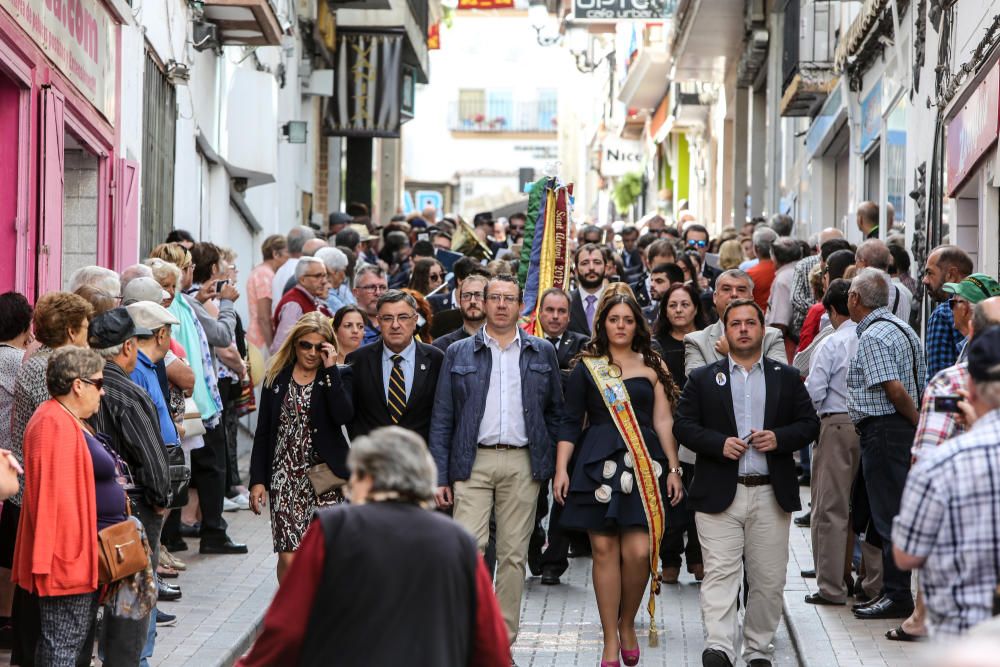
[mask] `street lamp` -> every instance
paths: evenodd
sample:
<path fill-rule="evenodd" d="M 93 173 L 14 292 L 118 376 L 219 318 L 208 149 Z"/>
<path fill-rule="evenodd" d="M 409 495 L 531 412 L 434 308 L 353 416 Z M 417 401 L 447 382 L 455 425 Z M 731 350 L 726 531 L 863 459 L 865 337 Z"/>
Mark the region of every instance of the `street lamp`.
<path fill-rule="evenodd" d="M 548 12 L 548 8 L 544 2 L 537 2 L 530 5 L 528 11 L 529 19 L 534 30 L 535 30 L 537 43 L 541 46 L 546 47 L 555 45 L 559 43 L 562 37 L 558 32 L 558 25 L 554 25 L 555 21 Z M 547 28 L 549 28 L 548 32 L 555 32 L 555 34 L 543 35 Z"/>
<path fill-rule="evenodd" d="M 594 46 L 595 39 L 583 26 L 569 24 L 566 31 L 568 48 L 574 57 L 577 69 L 582 73 L 590 73 L 594 71 L 606 60 L 612 59 L 614 54 L 614 47 L 595 61 Z"/>

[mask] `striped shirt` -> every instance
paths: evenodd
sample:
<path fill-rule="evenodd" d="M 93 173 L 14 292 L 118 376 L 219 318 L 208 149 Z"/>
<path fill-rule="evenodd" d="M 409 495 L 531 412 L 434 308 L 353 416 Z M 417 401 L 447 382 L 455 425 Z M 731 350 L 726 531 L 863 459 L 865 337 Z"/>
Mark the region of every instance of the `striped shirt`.
<path fill-rule="evenodd" d="M 910 471 L 902 498 L 899 515 L 893 521 L 892 542 L 908 555 L 925 558 L 921 578 L 932 634 L 941 637 L 957 636 L 992 616 L 992 600 L 1000 572 L 1000 423 L 1000 410 L 993 410 L 980 418 L 967 433 L 952 439 L 925 454 Z"/>
<path fill-rule="evenodd" d="M 958 394 L 959 390 L 968 390 L 969 376 L 967 363 L 962 363 L 947 368 L 936 374 L 930 382 L 924 394 L 918 423 L 911 452 L 915 461 L 921 449 L 936 447 L 945 441 L 966 431 L 964 426 L 955 419 L 956 413 L 950 412 L 939 412 L 934 409 L 934 398 L 941 396 L 953 396 Z"/>
<path fill-rule="evenodd" d="M 105 365 L 103 386 L 105 394 L 101 401 L 99 410 L 89 421 L 96 431 L 110 437 L 111 445 L 127 464 L 134 484 L 138 487 L 147 503 L 157 507 L 167 507 L 171 497 L 169 470 L 155 406 L 149 397 L 115 362 L 107 361 Z"/>
<path fill-rule="evenodd" d="M 920 406 L 920 388 L 924 386 L 925 366 L 920 340 L 912 328 L 883 307 L 873 311 L 856 326 L 859 339 L 857 355 L 853 358 L 848 374 L 848 412 L 855 425 L 867 417 L 886 416 L 896 414 L 896 407 L 889 399 L 882 385 L 886 382 L 899 381 L 910 396 L 915 406 Z"/>

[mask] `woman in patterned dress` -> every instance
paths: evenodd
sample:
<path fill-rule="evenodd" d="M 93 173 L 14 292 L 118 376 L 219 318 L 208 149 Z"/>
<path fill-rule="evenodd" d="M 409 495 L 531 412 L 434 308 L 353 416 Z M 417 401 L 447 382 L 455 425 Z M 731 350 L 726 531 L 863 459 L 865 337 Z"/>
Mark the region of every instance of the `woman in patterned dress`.
<path fill-rule="evenodd" d="M 316 508 L 341 502 L 343 497 L 339 486 L 317 490 L 307 474 L 310 468 L 325 464 L 332 475 L 345 481 L 350 476 L 345 462 L 349 447 L 340 428 L 353 418 L 350 369 L 336 365 L 338 356 L 333 329 L 329 318 L 315 312 L 303 315 L 269 363 L 264 383 L 250 466 L 250 507 L 259 516 L 269 496 L 274 549 L 278 553 L 277 576 L 280 581 L 293 559 L 294 554 Z"/>

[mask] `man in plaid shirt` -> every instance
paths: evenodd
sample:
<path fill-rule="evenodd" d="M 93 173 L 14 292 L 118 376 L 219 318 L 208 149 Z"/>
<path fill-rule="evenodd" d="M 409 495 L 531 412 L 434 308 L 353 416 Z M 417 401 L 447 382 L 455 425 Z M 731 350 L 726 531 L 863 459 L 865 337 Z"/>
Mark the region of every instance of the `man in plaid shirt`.
<path fill-rule="evenodd" d="M 937 638 L 960 635 L 976 624 L 991 617 L 993 596 L 1000 574 L 1000 524 L 997 514 L 1000 503 L 1000 337 L 1000 327 L 992 326 L 977 335 L 970 345 L 968 368 L 971 378 L 967 403 L 963 405 L 963 418 L 974 423 L 969 431 L 922 455 L 909 476 L 898 516 L 893 525 L 894 558 L 901 569 L 922 568 L 921 582 L 929 614 L 931 631 Z"/>
<path fill-rule="evenodd" d="M 796 265 L 792 281 L 792 303 L 793 315 L 791 329 L 797 341 L 805 318 L 810 308 L 816 303 L 812 288 L 809 282 L 809 272 L 822 261 L 821 251 L 824 243 L 834 239 L 843 239 L 843 232 L 835 228 L 826 228 L 820 232 L 817 242 L 813 249 L 815 253 L 801 259 Z"/>
<path fill-rule="evenodd" d="M 968 254 L 959 247 L 951 245 L 942 245 L 934 249 L 927 258 L 923 275 L 922 282 L 933 299 L 940 303 L 932 312 L 927 324 L 926 347 L 928 377 L 932 378 L 940 371 L 953 365 L 958 357 L 960 344 L 965 338 L 955 327 L 953 313 L 949 303 L 949 295 L 943 289 L 944 283 L 959 283 L 973 271 L 973 263 Z"/>
<path fill-rule="evenodd" d="M 918 417 L 920 390 L 924 384 L 924 360 L 920 340 L 907 323 L 894 316 L 889 309 L 889 277 L 884 271 L 870 267 L 861 270 L 852 282 L 847 303 L 851 317 L 857 324 L 858 351 L 848 370 L 848 412 L 860 436 L 862 470 L 874 527 L 883 542 L 883 592 L 877 600 L 855 607 L 855 616 L 862 619 L 907 618 L 913 611 L 910 574 L 894 567 L 890 537 L 893 517 L 897 514 L 910 462 L 910 450 Z"/>

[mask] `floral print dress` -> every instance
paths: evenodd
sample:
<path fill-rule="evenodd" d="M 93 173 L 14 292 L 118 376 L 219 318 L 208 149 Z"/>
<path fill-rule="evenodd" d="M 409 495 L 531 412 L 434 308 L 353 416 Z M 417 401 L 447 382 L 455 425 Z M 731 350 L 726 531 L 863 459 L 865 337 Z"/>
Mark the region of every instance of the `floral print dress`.
<path fill-rule="evenodd" d="M 316 508 L 341 503 L 344 497 L 339 490 L 334 490 L 317 497 L 307 475 L 308 468 L 320 462 L 312 445 L 312 432 L 310 415 L 313 384 L 300 385 L 291 379 L 281 409 L 274 454 L 270 495 L 270 507 L 274 547 L 275 552 L 295 552 Z"/>

